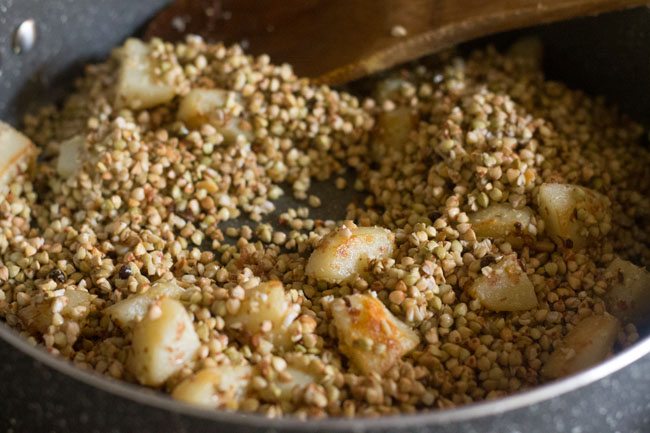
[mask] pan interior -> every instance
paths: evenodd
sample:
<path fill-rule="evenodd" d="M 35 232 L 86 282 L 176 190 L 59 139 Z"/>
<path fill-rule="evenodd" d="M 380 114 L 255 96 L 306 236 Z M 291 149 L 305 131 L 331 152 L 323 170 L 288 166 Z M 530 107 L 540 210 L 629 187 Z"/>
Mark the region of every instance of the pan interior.
<path fill-rule="evenodd" d="M 645 124 L 650 126 L 650 101 L 646 97 L 650 88 L 650 34 L 646 29 L 650 23 L 650 10 L 640 9 L 594 18 L 582 19 L 520 32 L 506 34 L 468 44 L 468 48 L 487 43 L 493 43 L 504 46 L 523 34 L 537 34 L 543 39 L 545 48 L 545 69 L 549 78 L 562 81 L 593 94 L 603 95 L 620 106 L 621 110 Z M 43 28 L 37 45 L 33 51 L 17 56 L 3 48 L 0 52 L 0 70 L 3 74 L 0 96 L 0 118 L 17 123 L 21 115 L 35 105 L 60 100 L 83 63 L 102 58 L 127 35 L 135 32 L 150 15 L 166 2 L 162 1 L 137 2 L 117 1 L 121 8 L 111 6 L 116 10 L 129 10 L 129 14 L 113 21 L 113 27 L 94 26 L 77 22 L 78 18 L 68 18 L 65 26 L 57 21 Z M 347 203 L 348 197 L 341 198 L 336 190 L 326 186 L 320 194 L 330 199 L 331 203 Z M 323 210 L 330 218 L 345 210 L 335 207 Z M 77 25 L 83 30 L 74 37 L 66 29 Z M 90 23 L 102 21 L 98 12 L 96 16 L 83 18 Z M 288 201 L 279 208 L 294 206 L 295 202 Z M 88 6 L 94 2 L 83 0 Z M 60 38 L 48 37 L 49 36 L 64 35 Z M 100 12 L 103 7 L 93 9 Z M 44 22 L 49 18 L 42 16 Z"/>

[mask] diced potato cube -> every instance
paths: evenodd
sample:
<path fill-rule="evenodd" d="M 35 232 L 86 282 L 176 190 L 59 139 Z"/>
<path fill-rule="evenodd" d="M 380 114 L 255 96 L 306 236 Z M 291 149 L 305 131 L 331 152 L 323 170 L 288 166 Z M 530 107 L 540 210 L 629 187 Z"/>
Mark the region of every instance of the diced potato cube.
<path fill-rule="evenodd" d="M 508 49 L 508 56 L 526 60 L 531 66 L 538 67 L 542 64 L 543 56 L 543 41 L 537 36 L 528 36 L 517 39 Z"/>
<path fill-rule="evenodd" d="M 383 80 L 378 83 L 375 92 L 375 98 L 379 103 L 383 102 L 387 100 L 394 100 L 398 98 L 403 89 L 407 87 L 412 85 L 409 81 L 396 77 L 391 77 Z"/>
<path fill-rule="evenodd" d="M 152 61 L 149 57 L 149 46 L 140 40 L 134 39 L 128 39 L 118 53 L 119 58 L 121 62 L 116 90 L 116 105 L 134 109 L 147 109 L 171 101 L 175 95 L 174 87 L 159 80 L 154 76 Z"/>
<path fill-rule="evenodd" d="M 217 111 L 221 110 L 222 113 L 227 110 L 227 106 L 233 104 L 237 99 L 237 93 L 221 89 L 193 89 L 181 99 L 177 114 L 177 118 L 182 121 L 190 128 L 199 128 L 205 124 L 217 120 Z"/>
<path fill-rule="evenodd" d="M 242 133 L 249 141 L 253 138 L 251 128 L 245 128 L 243 120 L 239 117 L 241 109 L 240 95 L 235 92 L 219 89 L 193 89 L 181 99 L 177 114 L 177 118 L 190 128 L 198 129 L 205 124 L 211 124 L 223 135 L 226 140 L 233 141 Z"/>
<path fill-rule="evenodd" d="M 392 367 L 401 357 L 418 346 L 420 340 L 417 334 L 408 326 L 396 318 L 384 305 L 381 301 L 368 294 L 357 294 L 336 300 L 332 303 L 331 310 L 339 341 L 339 350 L 346 355 L 357 369 L 366 374 L 373 372 L 382 374 Z"/>
<path fill-rule="evenodd" d="M 188 403 L 214 408 L 224 408 L 232 410 L 236 410 L 244 397 L 250 382 L 252 370 L 249 365 L 226 365 L 217 367 L 203 369 L 176 386 L 171 394 L 173 398 Z"/>
<path fill-rule="evenodd" d="M 486 208 L 473 213 L 470 217 L 470 222 L 475 233 L 478 238 L 486 238 L 506 240 L 512 244 L 522 244 L 524 236 L 528 235 L 528 227 L 531 222 L 533 214 L 531 209 L 527 207 L 516 209 L 509 204 L 505 203 L 493 204 Z"/>
<path fill-rule="evenodd" d="M 390 111 L 384 111 L 378 115 L 375 133 L 372 142 L 373 158 L 378 161 L 392 152 L 402 150 L 404 145 L 408 142 L 411 132 L 417 125 L 417 118 L 409 107 L 400 107 Z"/>
<path fill-rule="evenodd" d="M 59 298 L 49 298 L 39 304 L 31 304 L 26 306 L 19 310 L 18 315 L 24 327 L 32 332 L 46 333 L 49 326 L 52 325 L 53 313 L 53 305 L 54 301 L 62 303 L 62 307 L 59 312 L 64 319 L 72 320 L 78 322 L 83 321 L 91 311 L 92 307 L 91 303 L 96 296 L 82 290 L 66 289 L 63 296 Z"/>
<path fill-rule="evenodd" d="M 165 297 L 175 299 L 179 299 L 184 290 L 173 281 L 161 281 L 153 284 L 147 292 L 131 296 L 104 309 L 104 314 L 108 315 L 116 324 L 122 328 L 130 328 L 147 313 L 150 306 L 158 299 Z"/>
<path fill-rule="evenodd" d="M 77 135 L 60 143 L 60 147 L 59 156 L 57 162 L 57 170 L 58 174 L 65 178 L 70 177 L 77 173 L 79 169 L 80 169 L 85 140 L 83 136 Z"/>
<path fill-rule="evenodd" d="M 547 233 L 553 236 L 558 237 L 564 241 L 570 241 L 574 248 L 579 249 L 586 247 L 589 243 L 606 235 L 611 228 L 610 205 L 608 198 L 590 189 L 576 185 L 562 184 L 551 184 L 547 183 L 540 186 L 538 195 L 539 211 L 545 223 Z"/>
<path fill-rule="evenodd" d="M 60 313 L 65 317 L 76 318 L 86 317 L 90 312 L 92 300 L 96 298 L 96 296 L 82 290 L 66 289 L 64 293 L 66 300 L 65 304 Z"/>
<path fill-rule="evenodd" d="M 487 275 L 483 275 L 476 279 L 470 289 L 470 293 L 478 298 L 482 305 L 486 308 L 493 311 L 520 311 L 534 309 L 537 305 L 537 299 L 533 285 L 525 272 L 518 263 L 516 254 L 510 254 L 502 258 L 496 265 L 492 266 L 492 272 Z"/>
<path fill-rule="evenodd" d="M 192 321 L 185 308 L 179 301 L 168 298 L 164 298 L 152 305 L 149 312 L 134 328 L 132 338 L 132 352 L 127 363 L 128 368 L 141 384 L 152 386 L 160 386 L 194 357 L 200 345 L 199 339 L 193 327 Z"/>
<path fill-rule="evenodd" d="M 616 340 L 619 329 L 619 321 L 609 314 L 604 315 L 596 315 L 585 318 L 575 325 L 564 338 L 560 345 L 550 356 L 542 369 L 542 376 L 549 378 L 558 378 L 578 372 L 603 361 L 611 351 Z"/>
<path fill-rule="evenodd" d="M 51 303 L 48 301 L 38 304 L 31 304 L 21 308 L 18 312 L 18 316 L 20 319 L 23 326 L 32 333 L 36 332 L 43 333 L 47 332 L 47 328 L 52 324 L 52 318 Z"/>
<path fill-rule="evenodd" d="M 380 227 L 358 227 L 352 223 L 341 227 L 324 237 L 321 242 L 310 256 L 306 268 L 307 275 L 316 279 L 334 283 L 339 283 L 365 270 L 371 260 L 387 258 L 392 254 L 394 246 L 394 236 L 392 232 Z"/>
<path fill-rule="evenodd" d="M 234 314 L 230 314 L 225 317 L 226 324 L 244 331 L 245 336 L 251 336 L 261 332 L 262 325 L 266 321 L 270 322 L 272 326 L 270 333 L 271 341 L 277 346 L 285 348 L 292 342 L 287 329 L 299 314 L 300 309 L 298 305 L 292 303 L 281 282 L 277 281 L 268 281 L 260 284 L 254 288 L 246 290 L 245 297 L 241 302 L 239 310 Z"/>
<path fill-rule="evenodd" d="M 0 187 L 4 187 L 18 173 L 25 170 L 33 160 L 36 154 L 36 148 L 28 138 L 24 135 L 5 123 L 0 121 L 0 149 L 4 157 L 0 159 Z"/>
<path fill-rule="evenodd" d="M 644 268 L 636 266 L 630 262 L 617 257 L 616 259 L 611 262 L 606 271 L 606 275 L 610 278 L 610 289 L 606 296 L 608 311 L 623 321 L 628 322 L 632 322 L 638 325 L 642 325 L 649 322 L 650 314 L 650 273 Z"/>
<path fill-rule="evenodd" d="M 315 382 L 315 376 L 305 370 L 289 366 L 284 371 L 283 377 L 289 380 L 280 379 L 274 382 L 280 391 L 280 398 L 289 399 L 293 390 L 297 387 L 303 388 Z"/>
<path fill-rule="evenodd" d="M 303 367 L 294 366 L 290 364 L 280 373 L 273 369 L 269 369 L 269 375 L 264 376 L 269 385 L 262 390 L 258 391 L 260 396 L 265 400 L 271 402 L 291 401 L 293 393 L 296 388 L 304 390 L 308 385 L 316 383 L 316 374 Z"/>

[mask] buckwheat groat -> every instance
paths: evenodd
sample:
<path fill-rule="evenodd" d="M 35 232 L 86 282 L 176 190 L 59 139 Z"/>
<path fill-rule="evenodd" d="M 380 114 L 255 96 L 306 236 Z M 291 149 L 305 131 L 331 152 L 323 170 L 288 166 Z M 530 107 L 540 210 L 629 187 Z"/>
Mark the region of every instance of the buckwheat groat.
<path fill-rule="evenodd" d="M 585 369 L 636 341 L 648 296 L 643 287 L 650 261 L 650 154 L 642 144 L 643 129 L 601 101 L 545 79 L 540 71 L 540 45 L 519 44 L 506 56 L 489 47 L 462 58 L 449 53 L 369 79 L 370 97 L 364 99 L 295 77 L 289 65 L 274 66 L 267 56 L 249 57 L 239 49 L 190 37 L 180 44 L 130 39 L 103 64 L 88 65 L 75 90 L 59 108 L 49 107 L 25 116 L 24 136 L 0 124 L 0 145 L 12 154 L 33 153 L 28 136 L 41 153 L 32 173 L 23 162 L 0 184 L 0 316 L 32 342 L 86 369 L 167 392 L 174 398 L 215 410 L 239 410 L 273 417 L 376 416 L 450 407 L 503 396 Z M 350 203 L 312 187 L 313 181 L 329 181 L 339 190 L 352 188 L 366 195 Z M 347 215 L 322 215 L 335 207 L 346 210 Z M 277 200 L 284 195 L 293 195 L 293 205 Z"/>

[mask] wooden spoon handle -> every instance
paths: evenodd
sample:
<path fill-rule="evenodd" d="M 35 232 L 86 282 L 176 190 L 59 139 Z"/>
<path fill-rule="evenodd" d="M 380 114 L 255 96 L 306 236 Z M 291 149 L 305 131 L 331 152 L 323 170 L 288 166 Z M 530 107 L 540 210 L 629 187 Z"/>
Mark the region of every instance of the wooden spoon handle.
<path fill-rule="evenodd" d="M 269 53 L 274 61 L 290 62 L 298 73 L 328 84 L 340 84 L 478 37 L 518 28 L 647 4 L 650 0 L 198 0 L 178 0 L 173 6 L 154 19 L 147 31 L 147 35 L 175 39 L 182 33 L 197 33 L 209 40 L 229 43 L 245 41 L 253 54 Z"/>
<path fill-rule="evenodd" d="M 338 84 L 389 68 L 395 65 L 427 55 L 475 38 L 510 30 L 559 21 L 581 16 L 594 15 L 610 11 L 648 4 L 647 0 L 638 1 L 620 0 L 542 0 L 491 1 L 471 0 L 457 2 L 449 1 L 416 1 L 411 3 L 419 3 L 420 11 L 428 10 L 429 17 L 414 15 L 409 25 L 414 31 L 408 31 L 408 36 L 401 39 L 383 37 L 385 46 L 374 51 L 368 51 L 356 61 L 323 73 L 316 79 L 331 84 Z M 437 10 L 436 5 L 442 8 Z"/>

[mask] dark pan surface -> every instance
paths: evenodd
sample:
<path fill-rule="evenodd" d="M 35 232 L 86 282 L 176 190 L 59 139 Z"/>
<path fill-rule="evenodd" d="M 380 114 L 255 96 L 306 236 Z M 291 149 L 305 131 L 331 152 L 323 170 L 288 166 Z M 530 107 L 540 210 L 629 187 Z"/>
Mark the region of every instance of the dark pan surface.
<path fill-rule="evenodd" d="M 24 343 L 0 322 L 0 432 L 231 432 L 328 431 L 481 432 L 536 432 L 545 433 L 650 432 L 650 354 L 650 340 L 646 339 L 627 352 L 594 369 L 565 381 L 502 400 L 445 412 L 379 420 L 340 420 L 303 423 L 290 420 L 275 422 L 252 416 L 201 412 L 151 395 L 138 389 L 77 372 L 64 363 L 43 356 L 45 352 L 32 348 L 25 353 Z M 162 0 L 133 1 L 125 0 L 0 0 L 0 118 L 15 121 L 29 107 L 45 100 L 57 100 L 63 94 L 70 79 L 84 62 L 100 59 L 129 34 L 136 32 L 147 19 L 168 1 Z M 637 10 L 534 29 L 544 40 L 546 45 L 546 68 L 549 76 L 595 94 L 604 94 L 636 119 L 650 123 L 650 10 Z M 35 18 L 40 35 L 34 49 L 19 56 L 12 52 L 12 31 L 26 18 Z M 512 40 L 513 34 L 494 38 L 497 43 Z M 342 201 L 332 194 L 330 212 Z M 82 377 L 83 381 L 71 378 L 70 374 Z"/>

